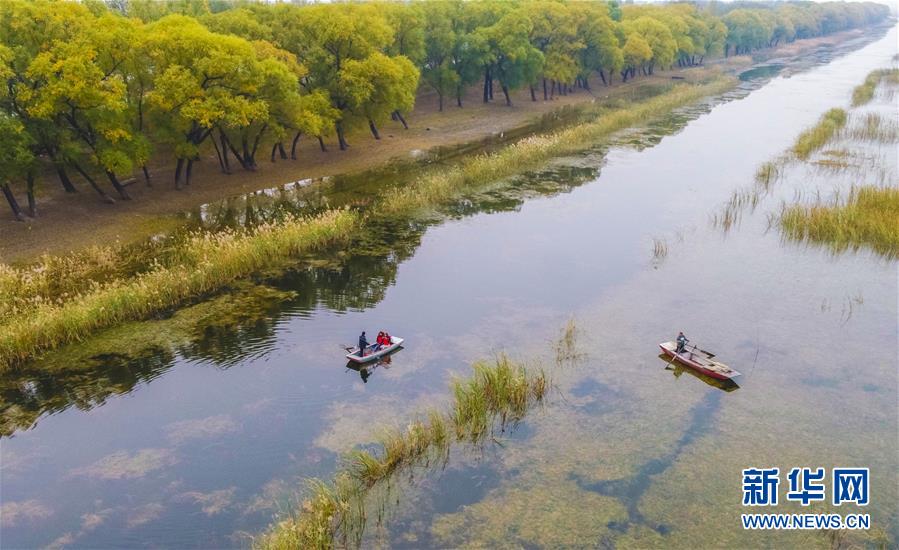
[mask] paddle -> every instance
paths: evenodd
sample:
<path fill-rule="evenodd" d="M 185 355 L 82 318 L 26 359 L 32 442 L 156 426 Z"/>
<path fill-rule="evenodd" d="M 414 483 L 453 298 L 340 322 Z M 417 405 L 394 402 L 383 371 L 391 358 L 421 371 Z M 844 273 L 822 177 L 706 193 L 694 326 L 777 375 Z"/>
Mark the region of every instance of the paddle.
<path fill-rule="evenodd" d="M 675 344 L 674 354 L 670 361 L 666 364 L 665 369 L 667 370 L 674 361 L 679 355 L 677 349 L 677 345 Z M 695 344 L 694 347 L 695 349 Z"/>

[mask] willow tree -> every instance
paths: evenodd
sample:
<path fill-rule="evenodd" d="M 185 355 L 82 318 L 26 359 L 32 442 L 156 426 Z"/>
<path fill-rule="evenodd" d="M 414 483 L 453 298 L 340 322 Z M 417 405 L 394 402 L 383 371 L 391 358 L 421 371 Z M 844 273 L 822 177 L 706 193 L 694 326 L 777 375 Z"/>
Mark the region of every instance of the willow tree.
<path fill-rule="evenodd" d="M 570 5 L 556 2 L 540 1 L 526 4 L 524 8 L 531 23 L 530 42 L 543 56 L 541 73 L 544 101 L 558 87 L 560 93 L 564 93 L 568 86 L 579 76 L 578 53 L 586 47 L 578 31 L 577 17 Z M 536 101 L 533 83 L 529 83 L 532 100 Z M 547 80 L 551 81 L 552 89 L 548 95 Z"/>
<path fill-rule="evenodd" d="M 148 101 L 154 111 L 154 127 L 160 140 L 169 145 L 177 159 L 174 179 L 176 188 L 189 183 L 193 164 L 199 155 L 200 147 L 216 128 L 248 126 L 267 116 L 268 104 L 256 93 L 266 78 L 251 42 L 235 36 L 213 33 L 194 19 L 180 15 L 169 15 L 147 27 L 148 56 L 157 71 L 152 92 L 148 93 Z"/>
<path fill-rule="evenodd" d="M 319 5 L 304 7 L 284 6 L 273 24 L 281 46 L 296 55 L 310 70 L 303 84 L 311 90 L 320 89 L 327 95 L 332 106 L 339 114 L 334 124 L 341 151 L 349 146 L 346 137 L 347 128 L 359 120 L 359 108 L 372 93 L 371 84 L 363 82 L 356 75 L 381 60 L 394 60 L 402 57 L 383 54 L 393 45 L 393 31 L 378 6 L 371 4 L 342 4 L 338 5 Z"/>
<path fill-rule="evenodd" d="M 636 34 L 649 46 L 652 53 L 651 58 L 642 65 L 644 73 L 651 74 L 656 66 L 667 68 L 673 63 L 678 49 L 678 44 L 668 27 L 655 18 L 647 16 L 641 16 L 634 19 L 626 19 L 623 24 L 627 33 L 631 35 Z"/>
<path fill-rule="evenodd" d="M 458 19 L 460 7 L 459 3 L 445 2 L 427 2 L 423 4 L 425 45 L 424 55 L 421 64 L 421 79 L 438 94 L 438 109 L 442 112 L 444 108 L 444 100 L 445 96 L 454 92 L 460 84 L 461 77 L 454 69 L 454 53 L 460 40 Z"/>
<path fill-rule="evenodd" d="M 577 26 L 577 34 L 583 43 L 583 47 L 577 54 L 577 59 L 579 70 L 579 75 L 585 86 L 589 89 L 589 79 L 592 74 L 598 73 L 604 84 L 608 85 L 612 84 L 612 75 L 623 69 L 624 59 L 616 29 L 617 25 L 612 19 L 603 5 L 583 2 L 572 6 L 576 16 Z"/>
<path fill-rule="evenodd" d="M 535 81 L 542 70 L 545 56 L 530 42 L 530 35 L 533 30 L 533 23 L 523 12 L 513 11 L 505 15 L 492 26 L 477 30 L 475 34 L 481 35 L 486 53 L 485 60 L 485 78 L 492 88 L 492 79 L 498 80 L 507 106 L 512 106 L 510 90 L 516 89 Z"/>

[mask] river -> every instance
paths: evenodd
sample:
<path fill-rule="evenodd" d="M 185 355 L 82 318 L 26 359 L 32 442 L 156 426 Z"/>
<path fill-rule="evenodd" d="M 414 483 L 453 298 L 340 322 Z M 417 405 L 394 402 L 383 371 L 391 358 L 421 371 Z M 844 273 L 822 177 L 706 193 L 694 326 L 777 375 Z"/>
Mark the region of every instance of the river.
<path fill-rule="evenodd" d="M 870 466 L 872 521 L 895 546 L 898 540 L 897 265 L 864 251 L 835 255 L 823 248 L 785 242 L 766 216 L 801 190 L 829 195 L 845 181 L 797 167 L 729 232 L 711 222 L 736 190 L 752 185 L 757 167 L 788 150 L 798 133 L 831 107 L 848 106 L 851 91 L 872 69 L 890 66 L 898 43 L 896 27 L 875 40 L 794 60 L 771 60 L 767 70 L 756 70 L 739 89 L 621 135 L 611 144 L 552 162 L 540 170 L 490 186 L 422 222 L 381 228 L 369 248 L 283 274 L 269 274 L 189 318 L 134 324 L 88 343 L 50 354 L 51 369 L 37 365 L 1 380 L 3 547 L 243 547 L 280 512 L 294 506 L 304 477 L 332 475 L 341 452 L 373 440 L 382 425 L 400 425 L 417 410 L 446 400 L 451 376 L 469 373 L 470 362 L 502 352 L 537 365 L 552 358 L 551 343 L 567 320 L 575 319 L 586 360 L 555 375 L 555 394 L 517 429 L 480 451 L 455 451 L 446 468 L 421 472 L 397 494 L 385 526 L 371 526 L 368 542 L 414 547 L 474 545 L 648 547 L 828 545 L 817 532 L 744 532 L 740 525 L 742 468 Z M 672 339 L 679 329 L 745 374 L 739 388 L 727 391 L 667 365 L 658 355 L 657 342 Z M 407 347 L 365 377 L 346 367 L 341 344 L 352 344 L 362 329 L 372 338 L 381 327 L 407 339 Z M 896 182 L 896 148 L 882 152 L 888 182 Z M 879 106 L 896 119 L 894 98 Z M 171 345 L 140 346 L 153 336 Z M 654 241 L 668 250 L 654 257 Z"/>

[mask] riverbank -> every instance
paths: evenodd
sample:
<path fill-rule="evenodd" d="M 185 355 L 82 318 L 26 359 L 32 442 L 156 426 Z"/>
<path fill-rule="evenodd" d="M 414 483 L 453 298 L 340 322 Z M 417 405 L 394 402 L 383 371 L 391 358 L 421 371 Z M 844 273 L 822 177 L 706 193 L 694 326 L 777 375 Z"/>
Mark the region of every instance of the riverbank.
<path fill-rule="evenodd" d="M 382 130 L 382 140 L 375 141 L 363 128 L 349 137 L 351 149 L 340 152 L 335 145 L 323 153 L 315 140 L 301 140 L 297 161 L 264 162 L 257 172 L 238 172 L 227 176 L 220 173 L 212 149 L 196 167 L 192 186 L 178 192 L 171 184 L 171 167 L 166 165 L 154 168 L 151 173 L 154 186 L 152 194 L 140 183 L 128 188 L 134 200 L 111 205 L 99 202 L 87 189 L 75 196 L 64 194 L 54 185 L 41 185 L 40 216 L 36 221 L 16 222 L 8 217 L 0 217 L 0 262 L 17 263 L 33 261 L 42 254 L 64 254 L 96 245 L 139 242 L 156 233 L 173 229 L 182 223 L 175 214 L 227 197 L 250 192 L 301 179 L 350 173 L 373 168 L 391 161 L 408 160 L 430 150 L 476 144 L 482 140 L 534 126 L 540 119 L 566 108 L 580 108 L 628 97 L 639 97 L 642 91 L 671 81 L 673 77 L 693 83 L 707 76 L 709 68 L 696 67 L 663 72 L 607 87 L 595 83 L 592 92 L 583 90 L 548 101 L 531 102 L 527 89 L 513 94 L 513 108 L 498 103 L 481 103 L 479 89 L 470 89 L 462 107 L 447 106 L 445 112 L 437 112 L 435 94 L 426 92 L 419 94 L 415 109 L 407 118 L 411 128 L 405 131 L 398 122 Z M 798 55 L 864 36 L 865 30 L 854 30 L 823 37 L 798 41 L 758 54 L 760 58 Z M 751 64 L 752 60 L 743 56 L 709 61 L 709 66 L 732 72 Z"/>

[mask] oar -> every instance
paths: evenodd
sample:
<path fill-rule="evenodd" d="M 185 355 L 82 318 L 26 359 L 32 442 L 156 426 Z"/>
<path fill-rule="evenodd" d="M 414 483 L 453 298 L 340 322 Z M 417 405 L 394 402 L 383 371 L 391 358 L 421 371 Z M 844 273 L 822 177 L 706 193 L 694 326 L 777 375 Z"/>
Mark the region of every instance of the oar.
<path fill-rule="evenodd" d="M 665 367 L 665 370 L 668 370 L 668 366 L 669 368 L 673 362 L 674 364 L 674 360 L 678 358 L 677 347 L 677 342 L 675 342 L 674 345 L 674 355 Z M 696 344 L 693 344 L 693 349 L 696 349 Z M 689 340 L 686 341 L 689 342 Z"/>
<path fill-rule="evenodd" d="M 667 370 L 674 361 L 678 356 L 677 348 L 675 342 L 675 347 L 673 351 L 674 354 L 671 360 L 666 364 L 665 369 Z"/>

